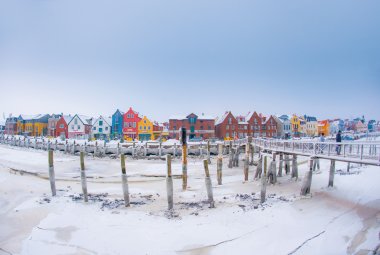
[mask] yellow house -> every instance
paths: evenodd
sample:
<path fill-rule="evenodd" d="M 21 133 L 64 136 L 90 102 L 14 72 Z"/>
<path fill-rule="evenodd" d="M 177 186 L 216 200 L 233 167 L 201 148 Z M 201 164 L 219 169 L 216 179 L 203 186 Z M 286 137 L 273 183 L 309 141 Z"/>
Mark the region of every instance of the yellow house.
<path fill-rule="evenodd" d="M 145 115 L 138 123 L 138 137 L 140 141 L 147 141 L 152 139 L 153 137 L 153 124 Z"/>
<path fill-rule="evenodd" d="M 292 135 L 295 137 L 299 137 L 301 133 L 301 123 L 300 119 L 297 115 L 293 114 L 294 115 L 290 118 L 291 126 Z"/>
<path fill-rule="evenodd" d="M 48 122 L 48 118 L 51 117 L 47 114 L 44 115 L 41 114 L 32 116 L 24 115 L 20 115 L 18 119 L 17 126 L 18 134 L 20 135 L 37 136 L 46 136 L 47 134 Z"/>

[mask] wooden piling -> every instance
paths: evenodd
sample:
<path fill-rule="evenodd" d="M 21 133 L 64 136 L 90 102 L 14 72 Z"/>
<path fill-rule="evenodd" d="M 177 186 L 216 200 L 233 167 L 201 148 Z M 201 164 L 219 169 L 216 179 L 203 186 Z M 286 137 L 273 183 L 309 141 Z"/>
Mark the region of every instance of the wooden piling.
<path fill-rule="evenodd" d="M 285 154 L 285 173 L 286 175 L 289 174 L 290 170 L 290 168 L 289 161 L 290 163 L 289 159 L 289 155 L 287 154 Z"/>
<path fill-rule="evenodd" d="M 128 179 L 126 173 L 125 156 L 123 153 L 121 156 L 121 161 L 122 179 L 122 185 L 124 200 L 125 207 L 129 207 L 130 205 L 129 188 L 128 183 Z"/>
<path fill-rule="evenodd" d="M 261 178 L 262 174 L 262 166 L 263 158 L 262 153 L 259 157 L 257 166 L 255 174 L 254 179 L 258 179 Z"/>
<path fill-rule="evenodd" d="M 53 150 L 49 150 L 48 153 L 48 157 L 49 173 L 50 187 L 51 185 L 52 196 L 56 196 L 55 176 L 54 167 Z"/>
<path fill-rule="evenodd" d="M 181 128 L 181 132 L 182 150 L 182 189 L 185 190 L 187 189 L 187 177 L 188 179 L 187 172 L 187 135 L 186 130 L 185 128 Z"/>
<path fill-rule="evenodd" d="M 213 197 L 212 184 L 209 171 L 208 164 L 208 160 L 206 159 L 202 162 L 204 162 L 205 178 L 205 183 L 208 196 L 208 200 L 210 204 L 210 208 L 214 208 L 215 206 L 214 200 Z"/>
<path fill-rule="evenodd" d="M 84 202 L 88 202 L 87 186 L 86 179 L 85 169 L 84 158 L 84 152 L 80 152 L 80 158 L 81 176 L 81 181 L 83 194 L 84 198 Z"/>
<path fill-rule="evenodd" d="M 280 157 L 279 167 L 278 176 L 278 177 L 282 177 L 283 167 L 283 155 L 281 152 L 279 157 Z"/>
<path fill-rule="evenodd" d="M 207 156 L 208 164 L 211 164 L 211 157 L 210 159 L 211 150 L 210 141 L 207 141 Z"/>
<path fill-rule="evenodd" d="M 306 172 L 301 189 L 300 195 L 305 196 L 305 195 L 310 194 L 311 184 L 312 180 L 313 166 L 313 160 L 311 157 L 309 160 L 309 171 Z"/>
<path fill-rule="evenodd" d="M 335 170 L 335 160 L 331 160 L 330 167 L 329 178 L 328 187 L 333 187 L 334 182 Z"/>
<path fill-rule="evenodd" d="M 229 146 L 229 159 L 228 168 L 232 168 L 233 166 L 233 154 L 232 141 L 230 141 Z"/>
<path fill-rule="evenodd" d="M 350 162 L 348 162 L 347 165 L 347 172 L 350 172 Z"/>
<path fill-rule="evenodd" d="M 298 171 L 297 156 L 296 154 L 293 155 L 292 170 L 292 174 L 291 176 L 297 180 L 298 180 Z"/>
<path fill-rule="evenodd" d="M 263 165 L 263 170 L 264 168 L 263 174 L 261 180 L 261 190 L 260 195 L 261 199 L 261 203 L 264 203 L 266 199 L 266 194 L 267 176 L 267 156 L 264 156 Z"/>
<path fill-rule="evenodd" d="M 166 156 L 167 173 L 166 182 L 167 194 L 168 206 L 168 210 L 174 209 L 173 208 L 173 182 L 172 177 L 171 160 L 171 156 L 172 155 L 168 154 Z"/>
<path fill-rule="evenodd" d="M 269 179 L 271 184 L 273 184 L 277 183 L 277 179 L 276 166 L 276 153 L 273 153 L 272 156 L 272 160 L 270 164 L 270 175 L 269 173 L 270 178 Z"/>
<path fill-rule="evenodd" d="M 250 149 L 250 145 L 248 142 L 246 145 L 245 157 L 244 166 L 244 181 L 248 181 L 249 169 L 249 161 Z"/>
<path fill-rule="evenodd" d="M 218 152 L 217 167 L 217 179 L 218 185 L 222 185 L 222 175 L 223 159 L 223 144 L 219 144 L 218 148 Z"/>

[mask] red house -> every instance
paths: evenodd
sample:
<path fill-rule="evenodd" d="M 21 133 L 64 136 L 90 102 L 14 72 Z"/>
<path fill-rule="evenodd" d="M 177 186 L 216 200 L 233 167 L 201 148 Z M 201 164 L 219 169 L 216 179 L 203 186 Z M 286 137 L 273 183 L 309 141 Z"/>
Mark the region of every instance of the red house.
<path fill-rule="evenodd" d="M 271 115 L 269 118 L 265 117 L 263 117 L 262 135 L 262 137 L 267 137 L 272 138 L 277 136 L 277 127 L 276 122 L 273 116 Z"/>
<path fill-rule="evenodd" d="M 260 113 L 260 115 L 255 111 L 256 112 L 249 113 L 246 118 L 246 119 L 248 123 L 248 135 L 250 136 L 257 137 L 261 137 L 262 129 L 262 117 Z"/>
<path fill-rule="evenodd" d="M 179 130 L 182 126 L 187 129 L 189 139 L 202 139 L 200 140 L 209 139 L 215 137 L 215 118 L 211 116 L 206 116 L 203 114 L 199 115 L 192 113 L 186 116 L 184 115 L 170 117 L 169 122 L 169 136 L 172 138 L 179 139 Z"/>
<path fill-rule="evenodd" d="M 221 139 L 234 139 L 238 138 L 238 134 L 239 126 L 238 121 L 231 112 L 232 111 L 227 111 L 223 116 L 217 119 L 215 126 L 216 136 Z"/>
<path fill-rule="evenodd" d="M 138 123 L 141 119 L 138 114 L 139 113 L 135 111 L 130 107 L 128 111 L 123 115 L 123 129 L 124 139 L 127 140 L 133 140 L 137 138 L 138 136 L 138 130 L 137 125 Z"/>
<path fill-rule="evenodd" d="M 56 137 L 63 137 L 68 138 L 68 123 L 71 121 L 72 117 L 71 115 L 64 115 L 57 121 L 56 126 L 56 131 L 55 133 Z"/>

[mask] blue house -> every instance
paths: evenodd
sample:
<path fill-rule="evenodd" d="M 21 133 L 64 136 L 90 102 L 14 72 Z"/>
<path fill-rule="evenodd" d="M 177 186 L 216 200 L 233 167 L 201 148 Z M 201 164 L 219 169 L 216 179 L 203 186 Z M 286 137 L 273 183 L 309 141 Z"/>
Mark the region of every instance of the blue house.
<path fill-rule="evenodd" d="M 121 138 L 123 133 L 123 115 L 125 114 L 118 109 L 117 109 L 115 113 L 112 116 L 111 138 Z"/>
<path fill-rule="evenodd" d="M 368 123 L 368 130 L 369 132 L 373 132 L 377 130 L 375 130 L 376 121 L 374 120 L 370 120 Z"/>

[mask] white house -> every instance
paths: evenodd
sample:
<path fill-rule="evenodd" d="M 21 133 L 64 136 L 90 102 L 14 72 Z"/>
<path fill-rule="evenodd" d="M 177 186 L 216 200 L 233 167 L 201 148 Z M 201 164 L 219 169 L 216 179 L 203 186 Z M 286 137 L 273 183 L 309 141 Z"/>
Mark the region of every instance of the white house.
<path fill-rule="evenodd" d="M 274 116 L 274 118 L 277 124 L 277 136 L 280 138 L 286 138 L 290 137 L 291 133 L 291 124 L 290 117 L 287 115 L 283 115 L 279 116 Z"/>
<path fill-rule="evenodd" d="M 76 114 L 71 120 L 68 124 L 68 136 L 69 138 L 82 139 L 87 139 L 90 137 L 93 118 L 91 117 Z"/>
<path fill-rule="evenodd" d="M 111 130 L 112 124 L 112 118 L 110 117 L 106 117 L 100 116 L 99 118 L 94 121 L 92 128 L 92 136 L 96 138 L 97 139 L 104 139 L 109 138 Z"/>

